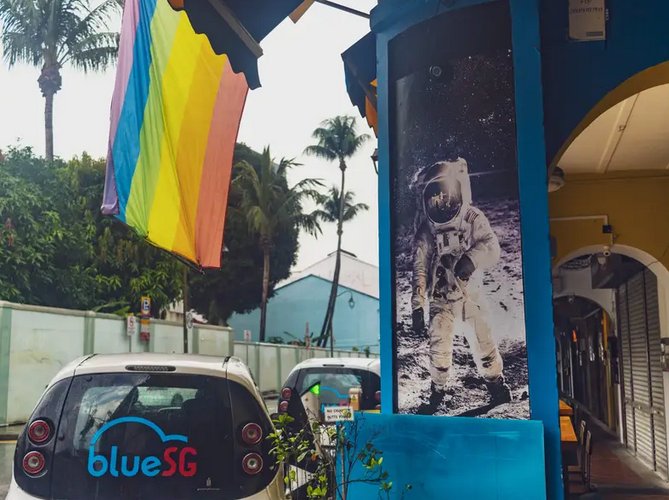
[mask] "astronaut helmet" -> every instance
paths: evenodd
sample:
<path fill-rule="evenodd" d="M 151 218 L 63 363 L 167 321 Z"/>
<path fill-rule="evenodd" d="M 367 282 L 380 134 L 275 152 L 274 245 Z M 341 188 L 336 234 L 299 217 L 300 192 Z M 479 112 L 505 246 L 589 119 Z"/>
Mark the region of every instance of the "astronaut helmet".
<path fill-rule="evenodd" d="M 443 161 L 435 163 L 424 169 L 419 173 L 416 179 L 419 197 L 419 202 L 426 218 L 433 227 L 438 228 L 451 224 L 463 211 L 463 206 L 471 205 L 471 189 L 466 161 L 460 157 L 453 161 Z"/>

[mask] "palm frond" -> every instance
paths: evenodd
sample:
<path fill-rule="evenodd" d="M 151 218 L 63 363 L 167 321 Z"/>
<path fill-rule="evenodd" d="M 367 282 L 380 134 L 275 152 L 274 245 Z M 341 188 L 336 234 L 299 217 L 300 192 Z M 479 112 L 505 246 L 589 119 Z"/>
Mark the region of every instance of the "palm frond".
<path fill-rule="evenodd" d="M 304 153 L 307 155 L 312 156 L 330 161 L 334 161 L 337 160 L 337 155 L 333 150 L 320 145 L 312 145 L 305 148 Z"/>

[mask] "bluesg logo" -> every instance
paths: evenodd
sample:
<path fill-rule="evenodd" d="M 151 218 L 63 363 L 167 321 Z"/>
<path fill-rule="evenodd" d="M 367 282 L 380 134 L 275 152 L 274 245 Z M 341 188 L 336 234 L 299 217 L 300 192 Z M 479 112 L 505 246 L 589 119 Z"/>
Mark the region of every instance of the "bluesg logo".
<path fill-rule="evenodd" d="M 89 446 L 88 463 L 88 473 L 95 477 L 101 477 L 108 473 L 114 477 L 132 477 L 140 473 L 148 477 L 154 477 L 160 475 L 167 477 L 172 476 L 177 473 L 182 476 L 189 477 L 195 475 L 197 468 L 197 463 L 191 458 L 197 455 L 196 449 L 189 447 L 170 446 L 165 449 L 162 458 L 155 456 L 149 456 L 141 460 L 139 456 L 130 457 L 119 455 L 118 446 L 112 446 L 109 457 L 95 454 L 95 445 L 103 434 L 110 428 L 120 424 L 129 423 L 136 423 L 144 425 L 155 431 L 163 443 L 178 442 L 188 444 L 188 437 L 181 435 L 167 435 L 155 424 L 143 418 L 133 417 L 123 417 L 107 423 L 98 430 L 93 437 Z"/>

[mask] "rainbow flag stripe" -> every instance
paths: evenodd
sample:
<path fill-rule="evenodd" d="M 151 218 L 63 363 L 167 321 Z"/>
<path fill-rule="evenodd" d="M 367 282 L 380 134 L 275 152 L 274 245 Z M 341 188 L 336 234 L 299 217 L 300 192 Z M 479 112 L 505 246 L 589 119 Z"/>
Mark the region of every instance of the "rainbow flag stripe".
<path fill-rule="evenodd" d="M 195 33 L 185 13 L 174 11 L 166 0 L 125 0 L 115 87 L 112 102 L 105 188 L 102 210 L 104 214 L 114 215 L 152 243 L 204 267 L 220 267 L 224 225 L 235 144 L 248 89 L 244 75 L 234 73 L 226 56 L 214 53 L 206 37 Z"/>

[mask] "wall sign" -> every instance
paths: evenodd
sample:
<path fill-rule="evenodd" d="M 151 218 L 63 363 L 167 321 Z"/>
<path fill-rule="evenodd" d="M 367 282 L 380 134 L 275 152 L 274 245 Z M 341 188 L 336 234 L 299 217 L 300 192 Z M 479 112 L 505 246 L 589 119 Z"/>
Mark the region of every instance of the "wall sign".
<path fill-rule="evenodd" d="M 138 318 L 134 316 L 128 316 L 127 319 L 127 335 L 129 336 L 133 336 L 137 335 L 138 331 Z"/>
<path fill-rule="evenodd" d="M 529 419 L 528 376 L 525 329 L 520 217 L 516 144 L 514 76 L 509 1 L 491 2 L 446 13 L 414 26 L 391 41 L 389 48 L 391 106 L 390 125 L 394 249 L 395 325 L 397 407 L 399 413 Z"/>
<path fill-rule="evenodd" d="M 600 41 L 606 39 L 606 13 L 605 0 L 569 0 L 569 36 L 571 40 L 578 41 Z"/>

